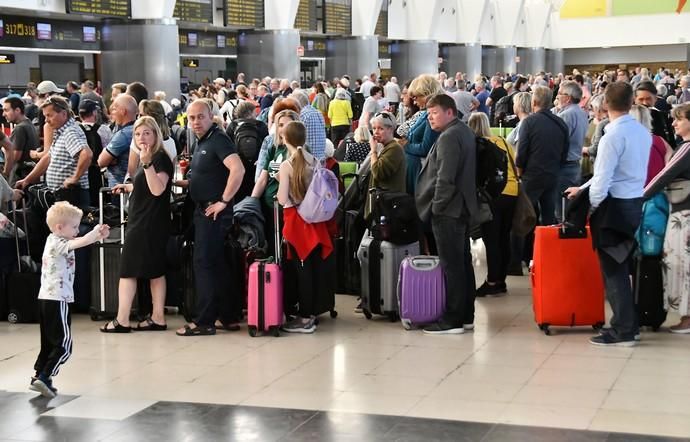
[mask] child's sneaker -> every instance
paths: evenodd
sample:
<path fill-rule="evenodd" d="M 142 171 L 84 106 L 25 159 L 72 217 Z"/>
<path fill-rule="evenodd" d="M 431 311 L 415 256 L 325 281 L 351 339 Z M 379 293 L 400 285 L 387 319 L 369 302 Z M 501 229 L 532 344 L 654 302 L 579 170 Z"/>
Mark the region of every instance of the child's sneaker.
<path fill-rule="evenodd" d="M 43 376 L 37 377 L 32 377 L 29 389 L 38 392 L 43 396 L 49 398 L 53 398 L 57 396 L 57 389 L 52 386 L 52 380 Z"/>

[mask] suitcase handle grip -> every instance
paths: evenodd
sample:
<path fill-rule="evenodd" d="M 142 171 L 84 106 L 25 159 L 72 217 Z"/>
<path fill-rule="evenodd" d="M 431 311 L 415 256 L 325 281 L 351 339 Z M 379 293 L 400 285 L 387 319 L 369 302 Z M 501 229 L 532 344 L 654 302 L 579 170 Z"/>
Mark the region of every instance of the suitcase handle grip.
<path fill-rule="evenodd" d="M 410 258 L 411 265 L 417 269 L 422 270 L 430 270 L 436 267 L 438 263 L 438 258 L 429 256 L 425 256 L 419 255 L 421 256 L 415 256 Z"/>

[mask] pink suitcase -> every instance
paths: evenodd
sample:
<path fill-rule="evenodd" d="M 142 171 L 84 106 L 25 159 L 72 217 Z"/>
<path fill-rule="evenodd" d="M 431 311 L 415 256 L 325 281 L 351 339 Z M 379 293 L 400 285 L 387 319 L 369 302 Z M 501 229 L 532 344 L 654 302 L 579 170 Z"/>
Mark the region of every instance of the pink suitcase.
<path fill-rule="evenodd" d="M 271 260 L 258 260 L 250 265 L 248 277 L 248 287 L 247 322 L 249 334 L 253 337 L 267 332 L 276 337 L 280 335 L 280 327 L 283 322 L 283 274 L 280 265 L 280 227 L 278 210 L 279 210 L 278 202 L 274 202 L 275 239 L 276 258 L 275 263 Z"/>
<path fill-rule="evenodd" d="M 440 263 L 440 259 L 436 256 L 408 256 L 401 262 L 398 284 L 398 292 L 400 316 L 403 327 L 408 330 L 414 325 L 427 324 L 437 321 L 443 314 L 446 301 L 446 294 L 444 273 Z"/>

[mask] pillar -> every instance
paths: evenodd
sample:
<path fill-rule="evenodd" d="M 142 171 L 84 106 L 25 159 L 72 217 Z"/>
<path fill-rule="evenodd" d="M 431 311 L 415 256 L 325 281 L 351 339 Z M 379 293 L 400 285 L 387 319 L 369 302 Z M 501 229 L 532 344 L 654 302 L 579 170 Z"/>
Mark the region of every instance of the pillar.
<path fill-rule="evenodd" d="M 478 43 L 470 43 L 462 45 L 448 45 L 443 48 L 444 68 L 449 77 L 453 77 L 455 73 L 459 71 L 468 74 L 468 78 L 473 78 L 482 72 L 482 45 Z"/>
<path fill-rule="evenodd" d="M 513 46 L 507 46 L 503 47 L 482 47 L 482 69 L 484 74 L 490 77 L 498 72 L 505 73 L 517 73 L 517 68 L 515 58 L 517 54 L 517 48 Z"/>
<path fill-rule="evenodd" d="M 546 71 L 546 53 L 544 48 L 534 47 L 530 48 L 517 48 L 517 54 L 521 60 L 517 64 L 517 71 L 526 74 L 535 74 L 542 71 Z"/>
<path fill-rule="evenodd" d="M 438 73 L 438 42 L 434 40 L 415 40 L 413 41 L 398 41 L 392 44 L 391 54 L 392 74 L 398 78 L 401 84 L 422 74 L 432 74 L 434 75 Z"/>
<path fill-rule="evenodd" d="M 300 80 L 300 59 L 296 51 L 300 45 L 300 35 L 298 30 L 292 29 L 284 29 L 282 30 L 272 30 L 241 32 L 238 37 L 238 70 L 245 73 L 247 78 L 261 78 L 269 76 L 291 80 Z"/>
<path fill-rule="evenodd" d="M 128 82 L 141 81 L 147 88 L 151 97 L 154 90 L 163 90 L 169 98 L 180 97 L 180 67 L 178 27 L 174 19 L 164 18 L 122 21 L 108 20 L 104 23 L 102 34 L 102 54 L 101 59 L 104 90 L 109 90 L 111 84 L 118 82 Z"/>
<path fill-rule="evenodd" d="M 554 76 L 564 71 L 564 56 L 563 49 L 546 49 L 546 68 L 547 72 L 551 72 Z"/>
<path fill-rule="evenodd" d="M 326 78 L 330 79 L 348 74 L 352 79 L 359 78 L 377 71 L 378 67 L 378 36 L 359 36 L 361 37 L 338 38 L 328 39 L 326 46 Z"/>

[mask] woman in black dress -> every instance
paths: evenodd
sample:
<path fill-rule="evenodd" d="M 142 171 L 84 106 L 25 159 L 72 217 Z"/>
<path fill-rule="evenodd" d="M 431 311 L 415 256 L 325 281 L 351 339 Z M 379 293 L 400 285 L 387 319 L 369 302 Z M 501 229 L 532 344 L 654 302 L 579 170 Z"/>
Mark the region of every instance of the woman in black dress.
<path fill-rule="evenodd" d="M 171 179 L 174 171 L 172 162 L 163 148 L 160 128 L 152 117 L 145 116 L 139 118 L 134 125 L 134 138 L 136 145 L 140 150 L 140 164 L 131 183 L 118 185 L 113 188 L 114 193 L 126 192 L 131 193 L 129 205 L 128 222 L 120 265 L 119 302 L 117 318 L 107 323 L 101 328 L 101 332 L 114 333 L 126 333 L 132 330 L 129 319 L 133 299 L 137 289 L 137 278 L 149 279 L 153 304 L 152 315 L 136 326 L 135 330 L 148 331 L 161 331 L 167 328 L 164 315 L 166 288 L 165 274 L 166 270 L 166 247 L 169 235 L 170 221 L 170 199 Z"/>

